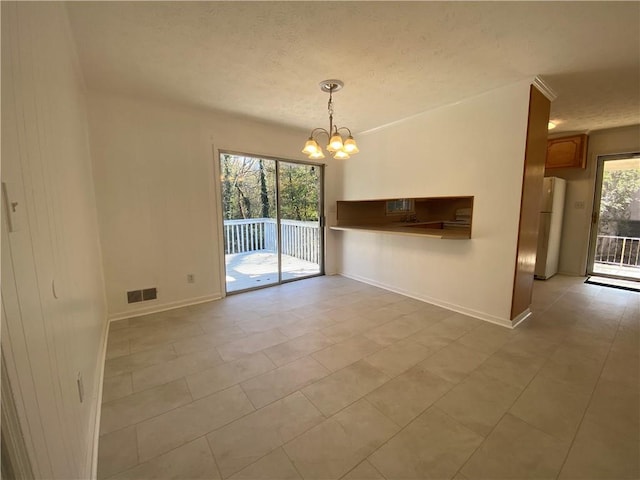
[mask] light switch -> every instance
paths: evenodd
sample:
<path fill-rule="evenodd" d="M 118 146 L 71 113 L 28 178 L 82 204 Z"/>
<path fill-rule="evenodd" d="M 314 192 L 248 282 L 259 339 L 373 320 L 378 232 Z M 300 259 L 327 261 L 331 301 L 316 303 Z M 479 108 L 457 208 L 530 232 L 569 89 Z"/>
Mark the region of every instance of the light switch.
<path fill-rule="evenodd" d="M 25 206 L 18 202 L 17 197 L 11 184 L 2 181 L 2 190 L 3 200 L 7 213 L 9 232 L 15 232 L 20 230 L 22 219 L 22 212 Z"/>

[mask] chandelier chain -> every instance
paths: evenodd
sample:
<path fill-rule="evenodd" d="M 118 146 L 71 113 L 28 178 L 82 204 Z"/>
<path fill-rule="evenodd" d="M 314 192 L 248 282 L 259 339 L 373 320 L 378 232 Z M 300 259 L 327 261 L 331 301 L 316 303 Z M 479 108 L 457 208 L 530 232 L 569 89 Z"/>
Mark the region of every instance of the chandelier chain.
<path fill-rule="evenodd" d="M 334 108 L 332 100 L 332 91 L 331 89 L 328 104 L 328 111 L 329 115 L 333 115 L 334 111 Z"/>

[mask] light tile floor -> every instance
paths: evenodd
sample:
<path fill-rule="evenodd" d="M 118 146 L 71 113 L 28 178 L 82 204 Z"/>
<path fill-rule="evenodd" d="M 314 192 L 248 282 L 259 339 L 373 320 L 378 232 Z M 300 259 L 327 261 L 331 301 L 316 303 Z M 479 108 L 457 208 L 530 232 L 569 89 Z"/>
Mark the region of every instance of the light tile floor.
<path fill-rule="evenodd" d="M 559 276 L 534 285 L 533 317 L 513 331 L 338 276 L 320 277 L 230 297 L 224 300 L 111 323 L 105 374 L 98 470 L 98 478 L 253 479 L 358 479 L 482 478 L 639 479 L 639 372 L 640 294 L 582 283 L 585 279 Z"/>

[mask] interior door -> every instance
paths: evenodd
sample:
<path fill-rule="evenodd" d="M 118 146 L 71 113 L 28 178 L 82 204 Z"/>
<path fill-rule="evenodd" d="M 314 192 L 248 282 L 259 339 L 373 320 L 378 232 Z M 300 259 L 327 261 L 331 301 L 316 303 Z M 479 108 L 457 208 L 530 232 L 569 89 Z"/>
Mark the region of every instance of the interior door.
<path fill-rule="evenodd" d="M 591 238 L 587 274 L 640 281 L 640 152 L 631 154 L 611 155 L 598 157 L 595 198 L 592 219 Z"/>

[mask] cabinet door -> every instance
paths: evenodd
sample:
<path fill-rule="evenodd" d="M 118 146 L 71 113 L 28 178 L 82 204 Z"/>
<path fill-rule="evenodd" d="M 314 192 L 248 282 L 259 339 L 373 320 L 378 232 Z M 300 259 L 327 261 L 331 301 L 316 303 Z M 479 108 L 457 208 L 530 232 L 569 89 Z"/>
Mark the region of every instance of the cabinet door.
<path fill-rule="evenodd" d="M 586 168 L 586 162 L 587 135 L 581 134 L 572 136 L 553 139 L 548 141 L 547 148 L 547 155 L 545 168 Z"/>

